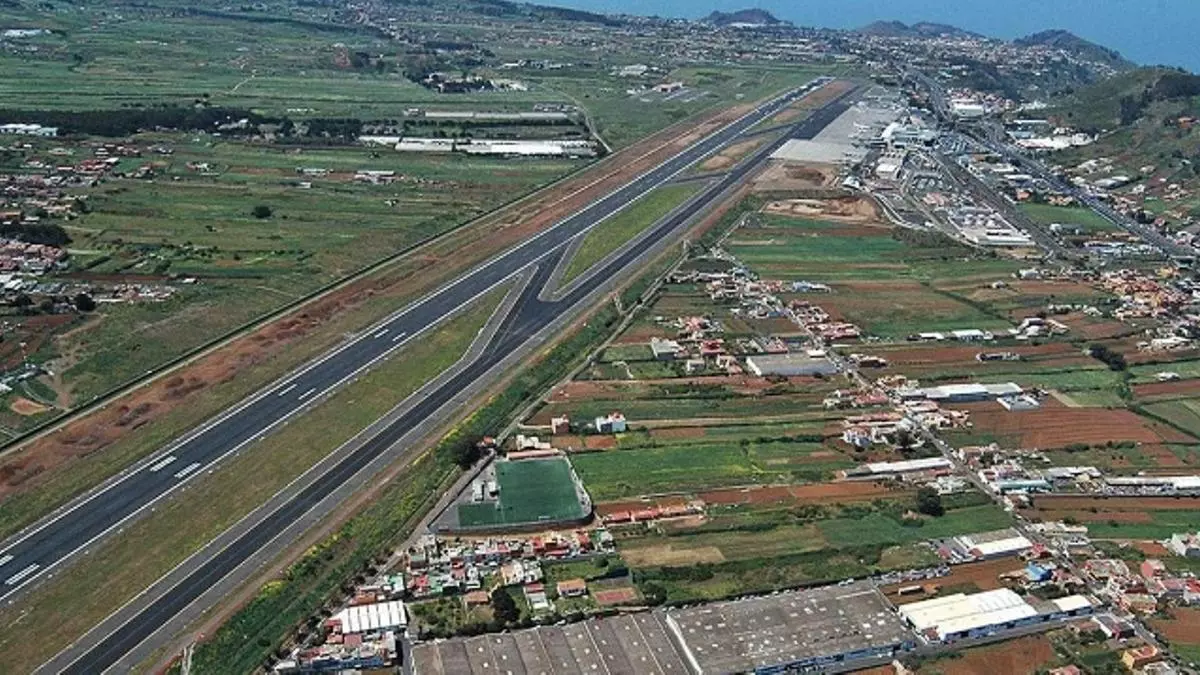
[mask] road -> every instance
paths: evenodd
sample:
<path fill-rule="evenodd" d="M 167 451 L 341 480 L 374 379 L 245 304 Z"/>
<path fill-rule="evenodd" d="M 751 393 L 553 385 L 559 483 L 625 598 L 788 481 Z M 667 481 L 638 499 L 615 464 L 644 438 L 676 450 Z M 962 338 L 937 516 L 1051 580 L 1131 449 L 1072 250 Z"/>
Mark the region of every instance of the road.
<path fill-rule="evenodd" d="M 1114 225 L 1135 235 L 1170 258 L 1192 260 L 1197 252 L 1189 247 L 1181 245 L 1167 237 L 1150 225 L 1144 224 L 1117 212 L 1102 200 L 1084 190 L 1063 181 L 1039 161 L 1028 156 L 1007 142 L 1003 128 L 993 121 L 982 121 L 976 125 L 964 125 L 963 129 L 986 147 L 1026 173 L 1043 180 L 1061 192 L 1072 196 L 1077 200 Z M 909 68 L 905 73 L 926 89 L 935 113 L 943 123 L 953 126 L 955 121 L 949 107 L 945 91 L 938 82 L 919 70 Z"/>
<path fill-rule="evenodd" d="M 427 420 L 456 405 L 462 391 L 468 391 L 505 358 L 525 346 L 549 326 L 576 311 L 657 245 L 744 180 L 759 163 L 790 138 L 811 138 L 848 107 L 844 97 L 831 102 L 795 126 L 790 134 L 764 147 L 652 227 L 637 242 L 614 253 L 557 295 L 549 286 L 553 272 L 571 240 L 701 160 L 737 140 L 747 129 L 770 117 L 815 86 L 829 82 L 823 77 L 801 90 L 787 93 L 697 142 L 674 157 L 532 239 L 475 268 L 456 281 L 404 309 L 347 344 L 229 411 L 161 453 L 160 458 L 31 531 L 0 555 L 9 556 L 0 572 L 12 570 L 3 591 L 7 596 L 135 516 L 230 453 L 259 438 L 482 295 L 520 275 L 526 282 L 499 328 L 475 358 L 406 411 L 208 559 L 197 562 L 184 579 L 121 620 L 120 626 L 46 669 L 72 673 L 92 673 L 124 667 L 120 659 L 160 629 L 208 589 L 241 566 L 387 450 Z"/>

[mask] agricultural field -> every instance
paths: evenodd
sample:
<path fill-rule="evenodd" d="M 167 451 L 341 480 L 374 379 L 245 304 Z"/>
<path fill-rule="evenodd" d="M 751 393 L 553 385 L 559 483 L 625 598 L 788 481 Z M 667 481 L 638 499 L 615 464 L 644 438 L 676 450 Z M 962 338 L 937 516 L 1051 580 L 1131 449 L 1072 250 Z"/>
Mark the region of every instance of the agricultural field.
<path fill-rule="evenodd" d="M 367 149 L 351 148 L 297 152 L 276 148 L 187 139 L 170 159 L 153 161 L 164 181 L 115 180 L 89 196 L 90 212 L 73 221 L 68 228 L 75 254 L 75 280 L 136 278 L 153 280 L 196 279 L 167 302 L 118 305 L 105 311 L 103 319 L 53 345 L 52 356 L 64 359 L 57 369 L 72 399 L 85 400 L 265 313 L 271 312 L 367 265 L 501 205 L 504 200 L 558 178 L 579 165 L 569 162 L 535 161 L 512 164 L 489 159 L 372 157 Z M 358 170 L 394 170 L 402 178 L 391 185 L 369 185 L 351 180 Z M 300 180 L 299 167 L 330 171 L 325 177 Z M 270 210 L 266 218 L 253 215 L 259 205 Z M 188 166 L 210 166 L 202 175 Z"/>
<path fill-rule="evenodd" d="M 882 571 L 935 565 L 939 560 L 926 540 L 1010 526 L 1010 516 L 990 504 L 949 508 L 941 517 L 917 516 L 911 513 L 912 497 L 901 491 L 880 496 L 869 502 L 843 503 L 837 500 L 835 486 L 825 484 L 829 496 L 823 503 L 770 503 L 710 506 L 705 519 L 670 520 L 613 529 L 623 557 L 636 573 L 644 593 L 661 586 L 669 600 L 682 602 L 718 598 L 866 575 Z"/>
<path fill-rule="evenodd" d="M 651 436 L 642 443 L 622 441 L 616 449 L 576 454 L 574 458 L 576 470 L 595 500 L 600 501 L 662 493 L 697 492 L 723 487 L 813 481 L 819 481 L 832 477 L 833 472 L 853 467 L 854 459 L 821 435 L 821 427 L 782 425 L 775 432 L 777 436 L 753 436 L 754 431 L 740 438 L 725 438 L 709 440 L 703 436 L 693 439 L 666 439 L 661 436 Z"/>
<path fill-rule="evenodd" d="M 951 443 L 968 444 L 998 442 L 1001 446 L 1048 450 L 1101 446 L 1125 448 L 1130 445 L 1141 447 L 1197 443 L 1197 438 L 1128 409 L 1069 407 L 1052 397 L 1043 400 L 1039 409 L 1013 413 L 994 402 L 957 404 L 952 407 L 969 411 L 974 425 L 970 430 L 947 432 L 946 437 Z"/>
<path fill-rule="evenodd" d="M 978 259 L 971 251 L 944 240 L 915 238 L 909 233 L 884 227 L 771 214 L 761 224 L 740 228 L 729 241 L 727 249 L 738 259 L 766 279 L 801 280 L 830 284 L 834 292 L 817 300 L 834 319 L 856 323 L 869 334 L 887 339 L 900 339 L 918 332 L 974 328 L 997 331 L 1011 327 L 1010 318 L 941 286 L 947 283 L 966 283 L 976 279 L 1004 278 L 1016 269 L 1015 262 L 996 259 Z"/>
<path fill-rule="evenodd" d="M 1200 526 L 1200 500 L 1190 497 L 1130 497 L 1045 496 L 1034 499 L 1033 509 L 1026 514 L 1048 520 L 1073 519 L 1088 526 L 1090 538 L 1104 540 L 1160 541 L 1168 538 L 1174 533 L 1196 531 Z M 1173 562 L 1175 556 L 1164 556 L 1164 561 Z"/>

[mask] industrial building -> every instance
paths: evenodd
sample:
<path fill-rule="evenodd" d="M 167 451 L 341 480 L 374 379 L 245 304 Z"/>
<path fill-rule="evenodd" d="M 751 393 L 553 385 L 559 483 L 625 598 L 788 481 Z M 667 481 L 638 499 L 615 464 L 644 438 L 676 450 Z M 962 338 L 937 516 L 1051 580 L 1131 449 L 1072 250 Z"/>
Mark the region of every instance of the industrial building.
<path fill-rule="evenodd" d="M 1031 541 L 1012 528 L 1008 528 L 1000 530 L 959 536 L 953 539 L 954 543 L 964 551 L 975 557 L 985 559 L 1013 555 L 1029 550 L 1033 545 Z"/>
<path fill-rule="evenodd" d="M 972 594 L 959 593 L 904 605 L 898 609 L 905 621 L 920 635 L 931 641 L 951 642 L 965 638 L 983 637 L 1022 627 L 1076 617 L 1090 616 L 1094 610 L 1095 603 L 1087 596 L 1073 595 L 1047 601 L 1037 600 L 1028 601 L 1011 589 L 1003 588 Z"/>
<path fill-rule="evenodd" d="M 514 632 L 431 642 L 418 645 L 413 650 L 413 672 L 417 675 L 490 675 L 507 672 L 541 673 L 547 675 L 577 675 L 581 673 L 634 673 L 649 675 L 685 675 L 689 672 L 682 655 L 665 625 L 663 612 L 644 612 L 559 626 L 545 626 Z"/>
<path fill-rule="evenodd" d="M 881 477 L 902 475 L 910 473 L 945 470 L 953 467 L 952 463 L 944 457 L 935 457 L 891 462 L 880 462 L 868 463 L 845 472 L 846 477 Z"/>
<path fill-rule="evenodd" d="M 692 672 L 702 675 L 741 672 L 764 674 L 806 671 L 859 660 L 891 656 L 915 645 L 915 637 L 903 624 L 881 592 L 865 581 L 729 602 L 711 604 L 667 612 L 667 624 L 680 645 Z"/>
<path fill-rule="evenodd" d="M 755 355 L 747 358 L 746 363 L 749 370 L 757 376 L 826 376 L 836 374 L 839 370 L 838 366 L 831 361 L 821 352 L 806 352 L 804 353 L 770 354 Z"/>
<path fill-rule="evenodd" d="M 975 402 L 993 400 L 1003 397 L 1019 396 L 1025 392 L 1018 384 L 1011 383 L 983 384 L 976 383 L 964 384 L 953 384 L 910 390 L 901 394 L 906 398 L 923 398 L 939 402 L 956 403 Z"/>

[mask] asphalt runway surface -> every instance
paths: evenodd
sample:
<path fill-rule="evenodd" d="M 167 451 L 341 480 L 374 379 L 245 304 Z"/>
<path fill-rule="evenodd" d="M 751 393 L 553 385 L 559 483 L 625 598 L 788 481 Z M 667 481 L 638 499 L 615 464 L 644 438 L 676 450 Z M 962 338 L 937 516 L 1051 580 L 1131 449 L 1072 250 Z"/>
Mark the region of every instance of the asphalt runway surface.
<path fill-rule="evenodd" d="M 228 454 L 258 438 L 480 296 L 520 275 L 533 273 L 497 331 L 478 357 L 378 433 L 227 547 L 198 566 L 191 574 L 90 648 L 62 672 L 102 673 L 255 553 L 396 442 L 484 376 L 490 369 L 560 316 L 577 309 L 581 302 L 740 182 L 788 138 L 811 138 L 848 107 L 844 97 L 830 103 L 793 127 L 792 132 L 761 149 L 655 225 L 634 245 L 607 259 L 576 281 L 558 298 L 546 287 L 570 240 L 724 146 L 801 95 L 795 91 L 708 136 L 671 159 L 534 238 L 471 270 L 458 280 L 410 306 L 289 378 L 285 379 L 188 436 L 127 477 L 39 527 L 0 554 L 0 577 L 11 574 L 0 588 L 0 598 L 13 593 L 47 569 L 89 545 Z"/>

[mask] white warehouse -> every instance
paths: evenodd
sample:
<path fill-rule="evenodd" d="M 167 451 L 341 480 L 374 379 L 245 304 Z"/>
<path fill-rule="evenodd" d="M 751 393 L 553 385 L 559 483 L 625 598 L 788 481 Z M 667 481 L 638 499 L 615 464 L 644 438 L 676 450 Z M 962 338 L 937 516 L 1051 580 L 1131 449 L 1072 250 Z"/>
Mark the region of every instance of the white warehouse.
<path fill-rule="evenodd" d="M 1029 625 L 1089 615 L 1094 611 L 1094 602 L 1086 596 L 1074 595 L 1047 601 L 1035 600 L 1036 607 L 1009 588 L 1003 588 L 969 595 L 960 593 L 899 606 L 899 613 L 915 631 L 927 639 L 948 642 L 964 638 L 986 636 Z"/>

